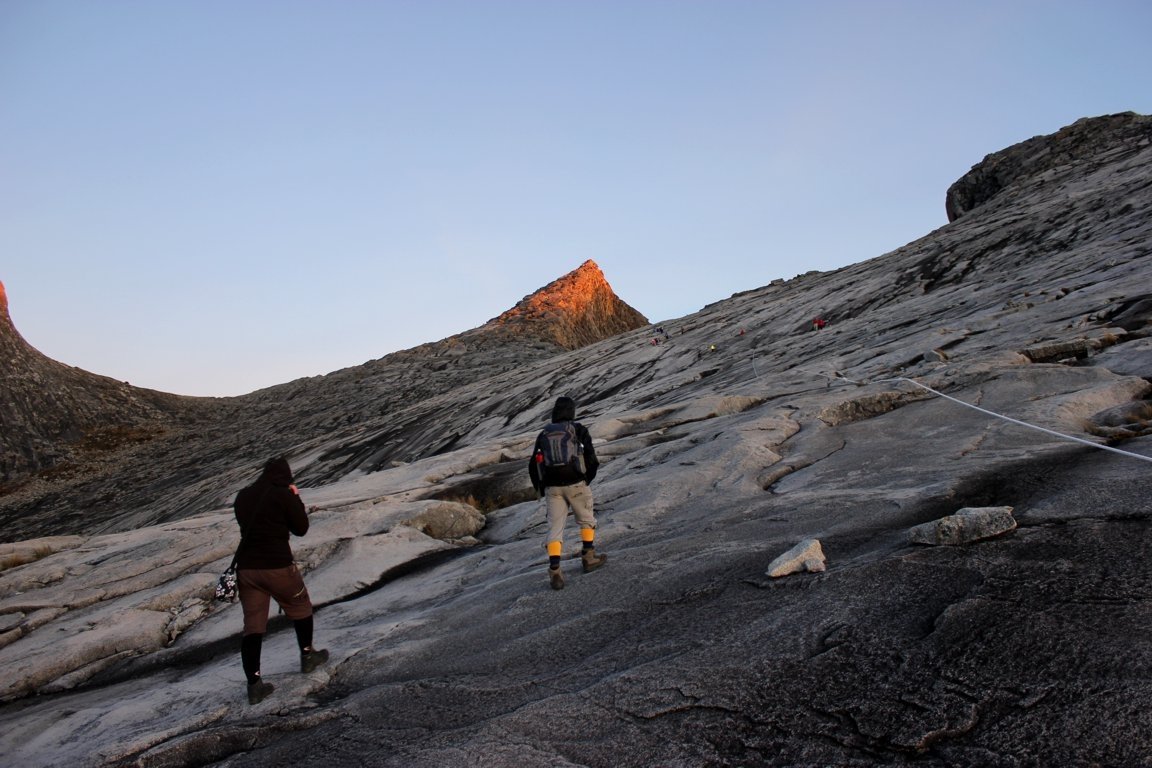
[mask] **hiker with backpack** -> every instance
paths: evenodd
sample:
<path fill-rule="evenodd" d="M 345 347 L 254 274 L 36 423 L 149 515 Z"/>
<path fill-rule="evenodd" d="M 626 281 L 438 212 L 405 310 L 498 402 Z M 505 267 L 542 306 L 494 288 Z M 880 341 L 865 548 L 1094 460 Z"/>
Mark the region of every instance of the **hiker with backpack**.
<path fill-rule="evenodd" d="M 564 580 L 560 565 L 563 548 L 563 533 L 569 510 L 573 514 L 580 529 L 582 542 L 582 566 L 585 574 L 606 564 L 607 556 L 596 554 L 595 545 L 596 520 L 593 511 L 593 499 L 589 486 L 595 477 L 599 465 L 588 429 L 575 420 L 577 403 L 570 397 L 559 397 L 553 408 L 550 423 L 538 435 L 529 464 L 529 473 L 534 489 L 544 496 L 549 529 L 546 544 L 549 561 L 548 574 L 551 587 L 556 590 L 564 589 Z"/>
<path fill-rule="evenodd" d="M 240 602 L 243 610 L 242 665 L 246 677 L 249 704 L 257 704 L 274 690 L 274 686 L 260 679 L 260 662 L 263 638 L 266 631 L 271 600 L 275 599 L 287 617 L 292 620 L 300 653 L 301 673 L 309 673 L 327 661 L 330 652 L 313 647 L 313 606 L 289 544 L 290 535 L 304 536 L 309 528 L 309 520 L 305 506 L 296 488 L 288 461 L 280 456 L 267 462 L 257 480 L 239 492 L 234 503 L 235 515 L 241 530 L 241 541 L 236 554 L 236 575 Z"/>

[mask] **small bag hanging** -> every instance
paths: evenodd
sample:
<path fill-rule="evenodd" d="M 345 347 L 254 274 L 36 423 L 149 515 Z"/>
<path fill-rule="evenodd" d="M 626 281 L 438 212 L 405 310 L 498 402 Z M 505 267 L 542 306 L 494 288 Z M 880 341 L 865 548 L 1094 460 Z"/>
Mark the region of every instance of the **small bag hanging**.
<path fill-rule="evenodd" d="M 238 590 L 235 563 L 235 557 L 226 571 L 222 573 L 218 580 L 215 590 L 214 596 L 217 601 L 232 603 L 236 601 L 238 597 Z"/>
<path fill-rule="evenodd" d="M 243 543 L 243 529 L 241 529 L 241 539 L 230 565 L 220 576 L 214 594 L 215 600 L 223 602 L 234 603 L 238 598 L 237 574 L 236 569 L 238 556 Z"/>

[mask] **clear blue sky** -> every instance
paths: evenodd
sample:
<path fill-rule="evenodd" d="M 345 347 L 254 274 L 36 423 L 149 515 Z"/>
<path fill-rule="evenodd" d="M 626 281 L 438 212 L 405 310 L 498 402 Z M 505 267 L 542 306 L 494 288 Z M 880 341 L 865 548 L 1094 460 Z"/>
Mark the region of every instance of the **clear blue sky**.
<path fill-rule="evenodd" d="M 478 326 L 591 257 L 622 298 L 655 321 L 679 317 L 735 293 L 814 269 L 827 270 L 880 255 L 943 226 L 945 189 L 986 154 L 1085 117 L 1122 111 L 1152 112 L 1152 4 L 1146 0 L 1024 1 L 717 0 L 343 1 L 246 0 L 0 0 L 0 270 L 15 325 L 29 343 L 53 359 L 139 385 L 181 394 L 228 395 L 335 370 Z"/>

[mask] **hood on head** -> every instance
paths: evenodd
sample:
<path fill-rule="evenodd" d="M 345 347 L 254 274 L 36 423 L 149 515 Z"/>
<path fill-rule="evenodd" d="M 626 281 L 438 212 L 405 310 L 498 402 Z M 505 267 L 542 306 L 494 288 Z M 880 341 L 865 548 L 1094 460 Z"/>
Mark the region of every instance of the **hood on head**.
<path fill-rule="evenodd" d="M 574 420 L 576 416 L 576 404 L 573 398 L 564 396 L 557 399 L 552 411 L 551 421 L 555 423 Z"/>
<path fill-rule="evenodd" d="M 293 475 L 288 462 L 286 458 L 282 456 L 269 460 L 265 465 L 262 474 L 263 478 L 268 480 L 275 484 L 282 485 L 290 485 L 293 481 Z"/>

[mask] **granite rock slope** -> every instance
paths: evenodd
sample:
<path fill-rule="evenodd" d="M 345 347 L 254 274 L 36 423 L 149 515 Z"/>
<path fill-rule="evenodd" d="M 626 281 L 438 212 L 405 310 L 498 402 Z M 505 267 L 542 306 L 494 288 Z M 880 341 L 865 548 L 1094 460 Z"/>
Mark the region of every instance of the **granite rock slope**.
<path fill-rule="evenodd" d="M 295 545 L 318 600 L 317 638 L 334 652 L 330 665 L 308 676 L 296 673 L 292 631 L 277 622 L 265 642 L 265 674 L 278 690 L 258 707 L 246 705 L 236 649 L 238 608 L 208 603 L 209 583 L 231 552 L 226 508 L 120 534 L 81 534 L 4 545 L 13 565 L 0 573 L 0 664 L 12 675 L 0 694 L 0 752 L 22 765 L 420 766 L 879 765 L 971 766 L 1138 765 L 1151 761 L 1152 647 L 1147 640 L 1152 532 L 1147 491 L 1152 453 L 1152 146 L 1133 144 L 1104 118 L 1077 124 L 1096 146 L 1067 160 L 1056 179 L 1042 168 L 904 248 L 836 271 L 775 282 L 662 324 L 669 338 L 655 346 L 648 328 L 621 333 L 577 350 L 559 350 L 412 402 L 378 421 L 322 431 L 291 449 L 316 531 Z M 607 568 L 581 574 L 572 531 L 565 590 L 548 589 L 541 508 L 527 487 L 526 460 L 532 440 L 558 394 L 575 395 L 603 462 L 594 490 Z M 915 544 L 913 531 L 973 509 L 1011 511 L 1012 524 L 963 545 Z M 766 572 L 780 556 L 813 541 L 813 568 L 777 579 Z M 823 331 L 810 330 L 816 314 L 831 321 Z"/>

